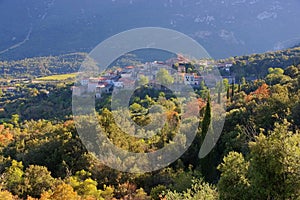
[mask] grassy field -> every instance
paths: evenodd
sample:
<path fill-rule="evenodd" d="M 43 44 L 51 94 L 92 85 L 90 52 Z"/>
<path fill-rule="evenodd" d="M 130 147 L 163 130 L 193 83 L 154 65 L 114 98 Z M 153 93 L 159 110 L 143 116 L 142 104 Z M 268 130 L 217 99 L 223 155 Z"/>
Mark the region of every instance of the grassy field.
<path fill-rule="evenodd" d="M 61 81 L 69 79 L 75 79 L 76 75 L 76 73 L 72 73 L 70 74 L 53 75 L 51 76 L 42 77 L 35 79 L 38 81 Z"/>

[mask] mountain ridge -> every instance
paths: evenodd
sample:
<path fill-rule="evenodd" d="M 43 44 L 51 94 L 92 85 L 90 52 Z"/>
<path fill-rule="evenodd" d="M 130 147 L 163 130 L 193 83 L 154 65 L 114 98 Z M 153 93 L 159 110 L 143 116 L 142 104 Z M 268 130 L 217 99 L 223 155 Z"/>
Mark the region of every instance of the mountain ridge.
<path fill-rule="evenodd" d="M 18 1 L 14 0 L 1 0 L 0 5 L 0 55 L 0 60 L 14 59 L 50 55 L 58 55 L 73 52 L 89 52 L 99 43 L 109 37 L 122 31 L 134 28 L 152 26 L 174 29 L 191 37 L 200 43 L 215 58 L 224 58 L 234 55 L 241 55 L 264 52 L 270 50 L 285 48 L 290 45 L 289 39 L 293 38 L 294 43 L 299 42 L 298 34 L 300 30 L 297 20 L 300 16 L 298 10 L 300 3 L 295 0 L 284 3 L 276 1 L 246 0 L 212 0 L 208 1 L 200 0 L 177 0 L 149 1 L 141 0 L 121 1 L 117 0 L 111 1 L 100 1 L 92 0 L 88 2 L 64 0 L 57 1 L 53 0 L 45 0 L 41 1 L 25 0 Z M 9 49 L 19 43 L 23 43 L 16 48 Z"/>

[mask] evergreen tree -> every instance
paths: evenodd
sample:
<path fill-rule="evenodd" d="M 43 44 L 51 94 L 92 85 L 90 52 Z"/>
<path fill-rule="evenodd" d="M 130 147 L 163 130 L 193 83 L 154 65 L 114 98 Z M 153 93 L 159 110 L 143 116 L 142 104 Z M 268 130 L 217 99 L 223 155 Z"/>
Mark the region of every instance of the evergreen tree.
<path fill-rule="evenodd" d="M 205 110 L 204 117 L 202 123 L 201 131 L 200 146 L 202 145 L 206 135 L 209 129 L 209 128 L 211 121 L 211 106 L 210 93 L 208 93 L 207 98 L 207 102 Z"/>
<path fill-rule="evenodd" d="M 200 166 L 201 172 L 204 176 L 207 181 L 213 182 L 215 177 L 216 177 L 217 173 L 216 167 L 214 166 L 217 159 L 216 158 L 216 153 L 215 149 L 213 149 L 203 158 L 201 158 L 199 162 Z M 208 134 L 213 134 L 212 119 L 211 103 L 210 94 L 208 94 L 207 103 L 205 110 L 204 117 L 202 122 L 202 126 L 200 140 L 200 148 L 204 145 L 204 141 L 206 137 L 212 140 L 213 140 L 213 136 L 211 135 L 208 137 L 207 137 L 207 135 Z M 209 142 L 214 142 L 212 141 L 211 141 Z"/>
<path fill-rule="evenodd" d="M 227 101 L 230 97 L 230 91 L 229 87 L 227 87 L 227 91 L 226 95 Z"/>
<path fill-rule="evenodd" d="M 231 101 L 232 103 L 235 92 L 235 86 L 233 82 L 232 81 L 231 90 Z"/>

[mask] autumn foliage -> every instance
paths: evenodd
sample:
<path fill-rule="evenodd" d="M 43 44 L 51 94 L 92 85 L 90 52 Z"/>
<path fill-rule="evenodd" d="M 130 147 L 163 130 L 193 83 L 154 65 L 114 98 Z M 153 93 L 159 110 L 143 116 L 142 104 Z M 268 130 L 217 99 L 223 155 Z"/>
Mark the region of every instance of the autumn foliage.
<path fill-rule="evenodd" d="M 185 118 L 193 116 L 199 116 L 199 114 L 200 110 L 201 110 L 206 106 L 206 102 L 201 98 L 197 98 L 199 99 L 195 99 L 192 101 L 188 102 L 185 108 L 184 117 Z"/>
<path fill-rule="evenodd" d="M 269 98 L 270 97 L 270 93 L 269 86 L 265 83 L 264 83 L 259 87 L 258 88 L 258 89 L 253 92 L 252 92 L 248 95 L 245 97 L 246 102 L 248 102 L 252 100 L 252 99 L 256 99 L 260 100 Z"/>
<path fill-rule="evenodd" d="M 13 136 L 11 132 L 10 133 L 9 129 L 4 127 L 4 125 L 0 125 L 0 145 L 6 145 L 11 141 L 13 140 Z"/>

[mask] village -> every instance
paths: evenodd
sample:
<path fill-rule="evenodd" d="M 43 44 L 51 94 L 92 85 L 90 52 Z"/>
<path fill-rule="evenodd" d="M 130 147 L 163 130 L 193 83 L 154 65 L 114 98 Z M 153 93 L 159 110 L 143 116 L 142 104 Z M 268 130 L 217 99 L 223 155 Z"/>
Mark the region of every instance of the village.
<path fill-rule="evenodd" d="M 91 77 L 80 79 L 79 83 L 75 83 L 71 88 L 73 96 L 83 96 L 89 93 L 95 94 L 96 99 L 101 99 L 104 94 L 111 94 L 113 90 L 130 89 L 136 87 L 136 82 L 142 77 L 146 78 L 148 86 L 153 87 L 159 87 L 159 83 L 157 81 L 157 73 L 162 69 L 167 71 L 174 81 L 173 83 L 178 85 L 182 84 L 189 85 L 194 88 L 199 89 L 204 80 L 204 75 L 199 73 L 199 69 L 194 69 L 191 61 L 182 56 L 178 55 L 177 57 L 164 61 L 160 61 L 146 62 L 141 64 L 124 66 L 123 68 L 118 68 L 114 70 L 110 69 L 100 76 L 96 77 Z M 76 75 L 74 72 L 74 75 L 70 74 L 70 78 L 59 80 L 58 76 L 69 77 L 69 75 L 56 75 L 50 76 L 50 79 L 44 78 L 43 77 L 34 79 L 25 77 L 23 78 L 5 79 L 0 80 L 0 94 L 5 95 L 6 99 L 11 100 L 18 97 L 23 97 L 30 90 L 29 94 L 44 94 L 49 97 L 51 87 L 47 88 L 49 84 L 59 84 L 60 82 L 73 84 Z M 218 68 L 222 73 L 222 78 L 227 79 L 229 84 L 235 83 L 235 75 L 231 71 L 232 63 L 228 62 L 223 62 L 212 60 L 204 60 L 198 60 L 197 67 L 202 66 L 203 69 L 207 69 L 211 66 Z M 31 85 L 29 88 L 25 89 L 23 85 Z"/>
<path fill-rule="evenodd" d="M 148 86 L 153 87 L 158 87 L 160 85 L 157 79 L 157 75 L 160 70 L 164 69 L 172 77 L 174 84 L 180 84 L 189 85 L 194 88 L 199 88 L 201 84 L 204 80 L 207 75 L 199 74 L 199 71 L 193 66 L 189 60 L 179 55 L 177 58 L 170 59 L 166 61 L 158 61 L 148 62 L 134 66 L 127 66 L 121 69 L 115 70 L 107 70 L 104 75 L 98 77 L 94 77 L 84 78 L 80 80 L 80 83 L 72 87 L 73 95 L 76 96 L 83 96 L 89 93 L 95 93 L 95 97 L 98 99 L 102 98 L 103 94 L 110 94 L 114 89 L 118 90 L 123 89 L 132 89 L 136 86 L 136 82 L 142 78 L 140 77 L 146 78 Z M 230 84 L 235 82 L 235 78 L 231 75 L 230 70 L 232 66 L 232 63 L 217 63 L 212 60 L 200 60 L 197 64 L 197 66 L 201 66 L 205 69 L 212 66 L 224 71 L 226 75 L 221 78 L 227 79 Z"/>

